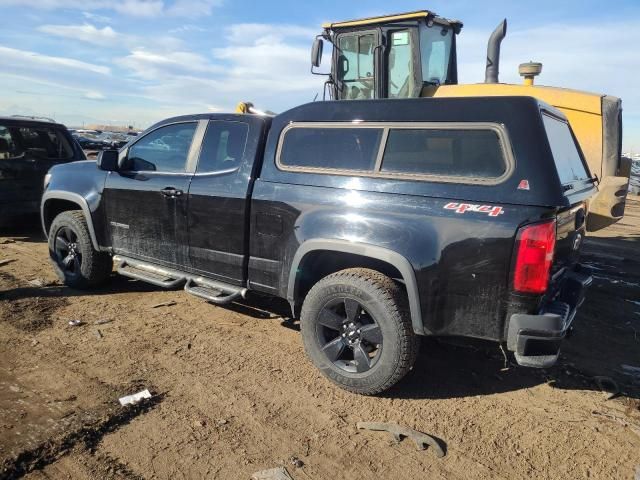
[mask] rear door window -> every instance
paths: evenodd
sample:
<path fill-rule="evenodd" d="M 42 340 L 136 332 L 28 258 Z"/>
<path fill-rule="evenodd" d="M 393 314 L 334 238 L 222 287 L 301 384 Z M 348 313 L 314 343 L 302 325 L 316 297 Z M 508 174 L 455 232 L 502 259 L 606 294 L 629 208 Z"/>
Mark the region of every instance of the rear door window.
<path fill-rule="evenodd" d="M 406 128 L 398 129 L 390 128 L 381 166 L 381 172 L 409 174 L 480 178 L 498 178 L 506 172 L 506 163 L 501 142 L 497 132 L 489 129 L 414 129 Z"/>
<path fill-rule="evenodd" d="M 129 148 L 128 155 L 128 168 L 133 171 L 155 171 L 173 173 L 180 173 L 185 172 L 187 158 L 197 125 L 195 121 L 164 126 L 153 131 L 143 137 Z"/>
<path fill-rule="evenodd" d="M 589 175 L 582 160 L 581 156 L 570 129 L 569 125 L 565 122 L 545 114 L 543 114 L 543 120 L 548 139 L 560 180 L 563 185 L 570 184 L 577 181 L 583 181 L 589 179 Z"/>
<path fill-rule="evenodd" d="M 319 127 L 295 127 L 286 132 L 279 157 L 280 166 L 307 169 L 325 169 L 340 170 L 373 171 L 382 135 L 383 128 L 365 128 L 339 127 L 335 128 Z"/>
<path fill-rule="evenodd" d="M 206 133 L 203 141 L 196 172 L 201 173 L 213 172 L 234 169 L 239 167 L 241 163 L 247 141 L 248 133 L 248 125 L 240 122 L 212 121 L 208 125 Z"/>

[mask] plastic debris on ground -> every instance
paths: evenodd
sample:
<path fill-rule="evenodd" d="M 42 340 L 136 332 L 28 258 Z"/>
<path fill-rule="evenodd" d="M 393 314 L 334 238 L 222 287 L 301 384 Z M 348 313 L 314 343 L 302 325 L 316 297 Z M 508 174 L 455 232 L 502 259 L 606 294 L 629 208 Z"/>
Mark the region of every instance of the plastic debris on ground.
<path fill-rule="evenodd" d="M 293 480 L 286 468 L 282 467 L 272 468 L 273 469 L 263 470 L 255 473 L 251 476 L 251 480 Z"/>
<path fill-rule="evenodd" d="M 152 398 L 152 396 L 149 390 L 147 389 L 141 391 L 134 394 L 121 397 L 119 401 L 122 406 L 131 405 L 137 403 L 143 399 L 147 399 Z"/>

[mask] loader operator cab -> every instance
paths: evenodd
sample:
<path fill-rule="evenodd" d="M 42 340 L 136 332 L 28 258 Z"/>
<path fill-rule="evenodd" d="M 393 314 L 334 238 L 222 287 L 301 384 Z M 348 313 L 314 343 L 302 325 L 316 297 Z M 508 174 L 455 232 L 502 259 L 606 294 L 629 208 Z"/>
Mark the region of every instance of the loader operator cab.
<path fill-rule="evenodd" d="M 428 10 L 323 24 L 323 32 L 315 38 L 311 56 L 311 73 L 329 76 L 325 83 L 324 98 L 335 100 L 353 100 L 383 98 L 519 96 L 534 97 L 561 110 L 566 116 L 587 163 L 591 180 L 597 184 L 599 193 L 589 202 L 587 224 L 588 231 L 596 231 L 620 220 L 623 216 L 629 181 L 631 164 L 621 156 L 622 144 L 622 107 L 620 99 L 609 95 L 535 84 L 534 78 L 542 72 L 542 63 L 532 62 L 520 64 L 519 73 L 525 79 L 522 84 L 499 83 L 500 45 L 506 34 L 507 26 L 505 18 L 488 38 L 484 83 L 458 84 L 456 50 L 456 38 L 464 25 L 459 21 L 445 19 Z M 320 66 L 324 41 L 332 46 L 331 72 L 325 74 L 314 71 Z"/>
<path fill-rule="evenodd" d="M 405 14 L 371 18 L 350 22 L 323 24 L 324 32 L 316 40 L 316 45 L 324 39 L 333 44 L 332 70 L 334 74 L 329 82 L 330 98 L 341 99 L 401 98 L 419 97 L 423 86 L 437 86 L 457 83 L 456 36 L 462 27 L 462 23 L 442 18 L 426 11 Z M 312 58 L 313 65 L 319 66 L 321 60 Z M 315 46 L 314 55 L 323 50 Z"/>

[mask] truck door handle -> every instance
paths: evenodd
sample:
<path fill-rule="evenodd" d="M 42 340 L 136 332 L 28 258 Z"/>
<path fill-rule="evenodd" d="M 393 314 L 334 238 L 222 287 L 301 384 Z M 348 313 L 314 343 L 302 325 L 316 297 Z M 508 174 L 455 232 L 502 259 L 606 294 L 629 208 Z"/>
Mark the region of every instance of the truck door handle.
<path fill-rule="evenodd" d="M 165 196 L 171 198 L 175 198 L 180 196 L 183 194 L 183 190 L 177 189 L 173 187 L 167 187 L 159 191 Z"/>

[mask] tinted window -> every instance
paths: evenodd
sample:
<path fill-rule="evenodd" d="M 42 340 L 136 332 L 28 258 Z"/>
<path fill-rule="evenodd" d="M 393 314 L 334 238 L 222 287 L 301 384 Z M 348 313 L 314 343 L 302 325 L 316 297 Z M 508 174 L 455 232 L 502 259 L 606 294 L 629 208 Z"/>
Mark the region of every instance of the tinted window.
<path fill-rule="evenodd" d="M 140 171 L 184 172 L 188 154 L 197 123 L 180 123 L 159 128 L 143 137 L 128 150 L 128 165 L 131 170 Z"/>
<path fill-rule="evenodd" d="M 203 143 L 196 172 L 212 172 L 237 168 L 241 163 L 246 143 L 248 132 L 248 128 L 247 124 L 238 122 L 233 122 L 211 121 L 208 126 Z"/>
<path fill-rule="evenodd" d="M 348 170 L 373 170 L 381 136 L 382 129 L 376 128 L 292 128 L 285 135 L 280 156 L 280 164 L 288 166 Z"/>
<path fill-rule="evenodd" d="M 53 127 L 27 127 L 5 126 L 0 125 L 0 159 L 16 158 L 25 155 L 31 158 L 38 158 L 54 160 L 65 160 L 73 157 L 73 149 L 62 131 Z"/>
<path fill-rule="evenodd" d="M 496 132 L 489 130 L 419 129 L 390 129 L 381 167 L 382 172 L 393 172 L 430 175 L 491 178 L 499 177 L 507 170 L 499 137 Z"/>
<path fill-rule="evenodd" d="M 449 67 L 453 34 L 452 29 L 436 25 L 432 27 L 420 26 L 420 40 L 422 67 L 422 73 L 423 81 L 438 84 L 445 83 Z"/>
<path fill-rule="evenodd" d="M 349 99 L 369 99 L 374 97 L 374 54 L 377 44 L 375 35 L 371 33 L 359 35 L 348 35 L 340 36 L 338 44 L 338 80 L 341 86 L 340 98 Z"/>
<path fill-rule="evenodd" d="M 389 67 L 388 90 L 390 98 L 405 98 L 413 95 L 414 85 L 413 59 L 414 49 L 411 35 L 408 29 L 391 33 L 391 44 L 389 52 Z"/>
<path fill-rule="evenodd" d="M 584 180 L 589 178 L 572 135 L 568 124 L 558 120 L 547 115 L 543 115 L 543 119 L 548 138 L 558 173 L 562 184 L 566 184 L 571 183 L 577 180 Z"/>

